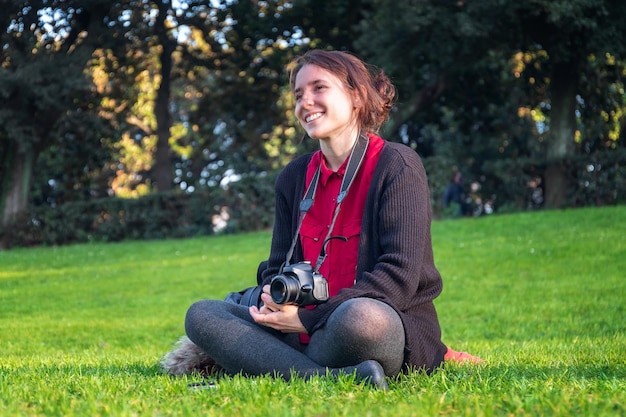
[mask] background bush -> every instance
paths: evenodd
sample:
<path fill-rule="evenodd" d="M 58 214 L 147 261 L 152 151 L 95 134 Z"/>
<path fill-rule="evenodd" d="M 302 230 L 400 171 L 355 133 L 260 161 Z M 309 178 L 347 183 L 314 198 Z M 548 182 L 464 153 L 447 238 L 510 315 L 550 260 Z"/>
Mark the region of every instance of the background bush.
<path fill-rule="evenodd" d="M 260 230 L 270 227 L 273 221 L 274 190 L 273 192 L 274 176 L 268 175 L 252 178 L 244 178 L 237 182 L 230 183 L 225 188 L 217 187 L 204 191 L 189 193 L 157 193 L 134 199 L 108 198 L 66 203 L 56 207 L 42 206 L 33 206 L 11 225 L 3 230 L 1 238 L 5 247 L 41 245 L 59 245 L 91 241 L 118 241 L 130 239 L 149 239 L 178 238 L 211 235 L 218 232 L 231 233 Z"/>

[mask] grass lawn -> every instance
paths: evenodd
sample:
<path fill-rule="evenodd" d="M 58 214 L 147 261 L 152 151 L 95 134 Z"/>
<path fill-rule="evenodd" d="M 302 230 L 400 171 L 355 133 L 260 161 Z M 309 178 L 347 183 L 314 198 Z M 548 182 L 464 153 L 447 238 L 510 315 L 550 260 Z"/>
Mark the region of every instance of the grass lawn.
<path fill-rule="evenodd" d="M 186 307 L 199 298 L 221 298 L 229 291 L 253 284 L 258 262 L 268 256 L 270 237 L 269 232 L 192 239 L 108 244 L 98 243 L 52 248 L 13 249 L 0 254 L 0 415 L 110 416 L 215 416 L 220 415 L 277 417 L 282 416 L 520 416 L 626 416 L 626 207 L 614 207 L 542 212 L 434 222 L 433 229 L 436 262 L 444 278 L 444 293 L 436 300 L 445 342 L 457 350 L 466 350 L 485 359 L 486 366 L 454 365 L 427 376 L 415 373 L 390 381 L 390 390 L 383 393 L 355 383 L 348 377 L 335 381 L 320 377 L 306 383 L 298 380 L 287 383 L 266 378 L 223 378 L 216 389 L 190 389 L 187 385 L 198 377 L 172 378 L 161 374 L 157 363 L 182 333 Z"/>

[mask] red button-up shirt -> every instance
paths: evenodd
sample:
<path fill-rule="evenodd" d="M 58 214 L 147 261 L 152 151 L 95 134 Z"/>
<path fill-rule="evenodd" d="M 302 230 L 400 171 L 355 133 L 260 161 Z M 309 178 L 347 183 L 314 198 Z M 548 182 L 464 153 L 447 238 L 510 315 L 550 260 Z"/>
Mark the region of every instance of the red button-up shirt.
<path fill-rule="evenodd" d="M 351 287 L 355 279 L 361 223 L 365 202 L 371 181 L 384 141 L 376 135 L 369 134 L 369 144 L 363 161 L 351 185 L 347 195 L 341 204 L 339 213 L 331 235 L 345 237 L 347 241 L 336 239 L 329 240 L 326 249 L 327 256 L 319 271 L 329 282 L 329 296 L 334 296 L 343 288 Z M 306 181 L 307 187 L 321 163 L 320 175 L 313 205 L 307 213 L 302 224 L 300 235 L 304 258 L 314 266 L 322 249 L 322 244 L 328 233 L 337 203 L 337 198 L 347 166 L 349 157 L 336 172 L 327 167 L 321 151 L 317 151 L 312 157 L 307 168 Z M 301 341 L 306 342 L 308 338 L 302 336 Z"/>

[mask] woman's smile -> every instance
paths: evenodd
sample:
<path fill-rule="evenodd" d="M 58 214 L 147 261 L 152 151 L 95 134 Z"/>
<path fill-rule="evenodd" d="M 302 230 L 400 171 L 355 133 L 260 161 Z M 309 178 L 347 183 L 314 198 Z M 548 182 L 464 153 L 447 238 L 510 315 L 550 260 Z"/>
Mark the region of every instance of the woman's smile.
<path fill-rule="evenodd" d="M 319 112 L 318 112 L 307 115 L 305 118 L 305 122 L 308 123 L 318 119 L 323 116 L 323 113 Z"/>

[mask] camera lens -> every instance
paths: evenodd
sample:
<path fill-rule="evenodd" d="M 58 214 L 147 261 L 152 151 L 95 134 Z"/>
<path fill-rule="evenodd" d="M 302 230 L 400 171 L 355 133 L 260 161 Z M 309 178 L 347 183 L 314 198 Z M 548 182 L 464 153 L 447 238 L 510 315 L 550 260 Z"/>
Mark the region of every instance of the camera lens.
<path fill-rule="evenodd" d="M 283 275 L 278 275 L 271 280 L 270 289 L 270 293 L 274 302 L 278 304 L 294 303 L 298 298 L 300 291 L 299 281 L 295 278 Z"/>

